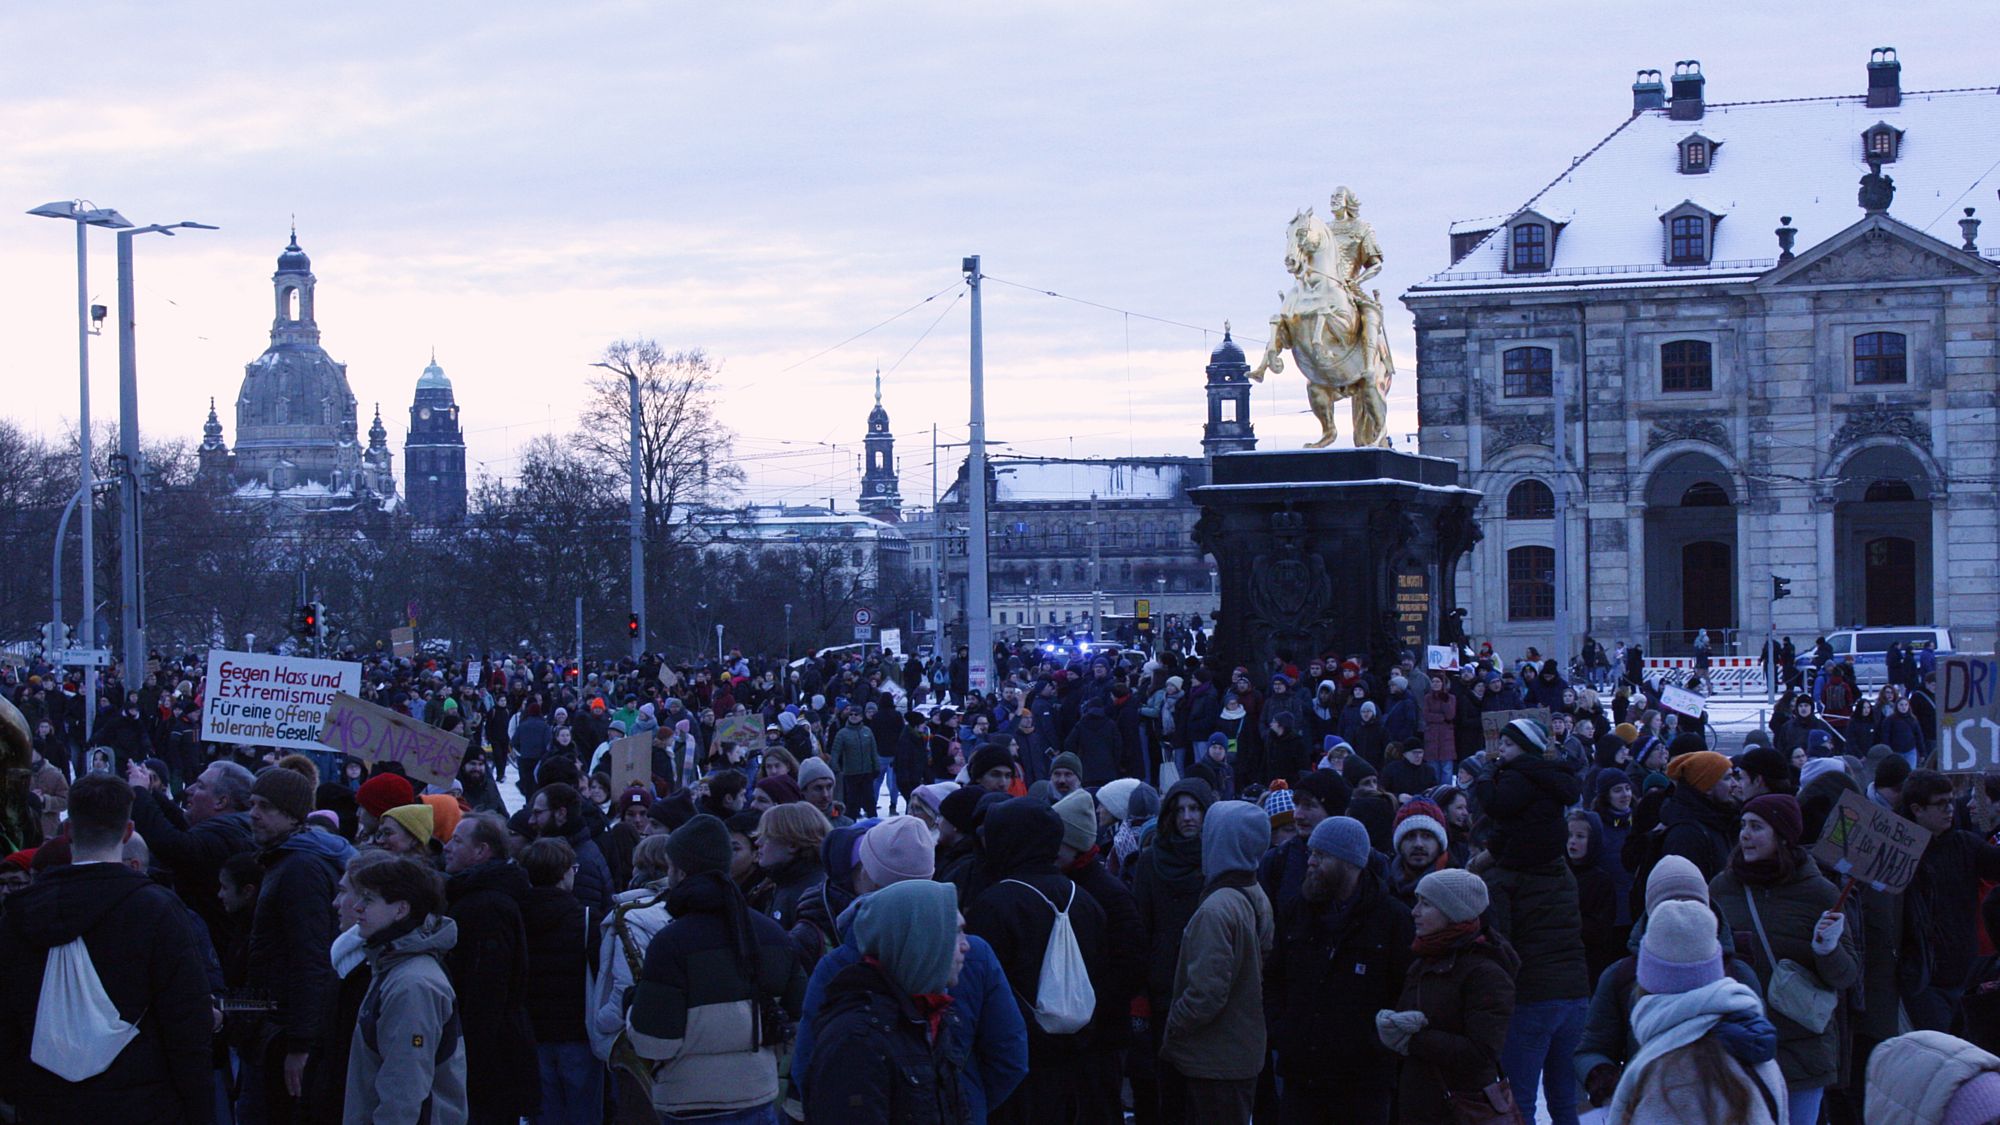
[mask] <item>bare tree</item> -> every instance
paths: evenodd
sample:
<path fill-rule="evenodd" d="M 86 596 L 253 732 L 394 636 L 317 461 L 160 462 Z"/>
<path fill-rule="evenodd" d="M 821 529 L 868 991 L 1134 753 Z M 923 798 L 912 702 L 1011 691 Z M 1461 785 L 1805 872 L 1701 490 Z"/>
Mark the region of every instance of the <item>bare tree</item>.
<path fill-rule="evenodd" d="M 649 542 L 663 542 L 681 508 L 713 500 L 744 479 L 742 471 L 729 461 L 735 434 L 716 417 L 717 365 L 699 348 L 668 353 L 653 339 L 617 340 L 605 349 L 596 374 L 591 377 L 576 439 L 578 446 L 615 479 L 623 480 L 628 472 L 630 435 L 630 377 L 637 376 L 640 401 L 640 459 L 642 494 Z"/>

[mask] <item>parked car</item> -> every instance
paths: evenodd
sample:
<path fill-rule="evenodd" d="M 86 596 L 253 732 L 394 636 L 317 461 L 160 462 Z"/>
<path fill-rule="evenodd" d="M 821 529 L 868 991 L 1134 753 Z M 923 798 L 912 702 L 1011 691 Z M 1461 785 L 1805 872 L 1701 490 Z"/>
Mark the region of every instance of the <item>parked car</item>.
<path fill-rule="evenodd" d="M 1908 650 L 1914 651 L 1928 642 L 1934 645 L 1938 657 L 1953 652 L 1949 629 L 1934 626 L 1852 627 L 1827 634 L 1834 661 L 1845 661 L 1854 665 L 1856 684 L 1863 689 L 1877 689 L 1887 683 L 1886 651 L 1893 644 L 1900 643 Z M 1811 650 L 1800 653 L 1798 664 L 1808 679 L 1816 673 Z"/>

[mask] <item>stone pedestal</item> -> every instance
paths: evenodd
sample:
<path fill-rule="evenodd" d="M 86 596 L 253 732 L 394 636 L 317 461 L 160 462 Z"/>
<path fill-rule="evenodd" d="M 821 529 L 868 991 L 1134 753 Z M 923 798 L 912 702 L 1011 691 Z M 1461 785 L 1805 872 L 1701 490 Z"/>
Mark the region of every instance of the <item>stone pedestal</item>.
<path fill-rule="evenodd" d="M 1481 536 L 1475 514 L 1481 494 L 1458 484 L 1459 468 L 1451 460 L 1379 449 L 1235 452 L 1214 457 L 1211 483 L 1190 492 L 1202 512 L 1194 531 L 1197 542 L 1217 560 L 1221 604 L 1210 656 L 1224 667 L 1242 664 L 1259 670 L 1275 655 L 1303 664 L 1314 655 L 1368 654 L 1375 667 L 1391 665 L 1404 650 L 1415 650 L 1421 668 L 1426 645 L 1459 640 L 1454 591 L 1457 562 Z"/>

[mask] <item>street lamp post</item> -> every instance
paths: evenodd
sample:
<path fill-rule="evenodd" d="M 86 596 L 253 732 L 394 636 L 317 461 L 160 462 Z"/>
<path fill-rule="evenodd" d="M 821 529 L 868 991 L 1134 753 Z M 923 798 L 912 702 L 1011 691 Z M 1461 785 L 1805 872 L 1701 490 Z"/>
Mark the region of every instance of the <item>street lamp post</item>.
<path fill-rule="evenodd" d="M 638 374 L 627 365 L 619 366 L 603 362 L 597 362 L 590 365 L 622 375 L 629 383 L 629 529 L 631 613 L 639 619 L 638 633 L 631 638 L 630 655 L 636 663 L 643 658 L 647 633 L 645 598 L 641 456 L 641 400 Z"/>
<path fill-rule="evenodd" d="M 144 666 L 146 644 L 144 636 L 142 498 L 143 457 L 140 447 L 137 398 L 135 291 L 132 242 L 137 235 L 158 232 L 172 237 L 177 229 L 218 229 L 211 225 L 186 221 L 119 230 L 116 235 L 117 283 L 119 310 L 120 435 L 121 457 L 120 473 L 121 651 L 126 685 L 135 685 Z"/>
<path fill-rule="evenodd" d="M 87 280 L 87 227 L 96 226 L 111 229 L 129 228 L 133 225 L 114 209 L 97 207 L 84 200 L 55 201 L 30 210 L 28 214 L 74 222 L 76 234 L 80 404 L 79 427 L 80 458 L 80 493 L 83 497 L 81 527 L 82 603 L 77 642 L 85 649 L 95 649 L 95 566 L 92 513 L 94 508 L 88 343 L 94 327 Z M 97 675 L 94 663 L 85 667 L 85 735 L 90 736 L 96 711 Z"/>
<path fill-rule="evenodd" d="M 966 485 L 968 505 L 968 570 L 966 604 L 969 691 L 984 693 L 988 687 L 988 669 L 992 659 L 991 618 L 987 570 L 989 533 L 986 488 L 986 456 L 981 293 L 981 258 L 975 255 L 962 258 L 962 269 L 968 281 L 971 295 L 969 372 L 971 394 Z"/>

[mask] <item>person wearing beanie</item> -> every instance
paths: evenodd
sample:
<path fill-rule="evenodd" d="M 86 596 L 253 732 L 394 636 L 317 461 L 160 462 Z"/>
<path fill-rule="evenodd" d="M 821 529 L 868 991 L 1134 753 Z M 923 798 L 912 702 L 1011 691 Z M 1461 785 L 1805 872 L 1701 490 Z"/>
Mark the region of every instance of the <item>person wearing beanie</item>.
<path fill-rule="evenodd" d="M 429 860 L 434 832 L 433 810 L 428 804 L 418 803 L 393 808 L 387 811 L 380 822 L 373 842 L 379 847 L 394 854 L 412 856 L 422 860 Z"/>
<path fill-rule="evenodd" d="M 1098 804 L 1114 823 L 1126 821 L 1130 815 L 1130 803 L 1132 795 L 1147 783 L 1135 778 L 1117 778 L 1099 788 L 1096 794 Z"/>
<path fill-rule="evenodd" d="M 1398 811 L 1393 822 L 1391 863 L 1388 871 L 1387 885 L 1391 894 L 1406 906 L 1414 907 L 1416 885 L 1426 874 L 1451 866 L 1446 848 L 1448 836 L 1442 811 L 1428 799 L 1417 799 L 1407 803 Z"/>
<path fill-rule="evenodd" d="M 1682 855 L 1694 862 L 1705 878 L 1713 879 L 1726 865 L 1732 844 L 1739 800 L 1737 786 L 1729 759 L 1713 751 L 1702 750 L 1671 757 L 1666 770 L 1673 788 L 1660 810 L 1660 822 L 1666 829 L 1660 845 L 1662 854 Z"/>
<path fill-rule="evenodd" d="M 371 837 L 378 821 L 390 808 L 411 804 L 417 799 L 410 781 L 400 775 L 383 773 L 369 778 L 360 785 L 356 792 L 356 801 L 359 809 L 358 830 L 363 838 Z"/>
<path fill-rule="evenodd" d="M 953 782 L 938 782 L 917 786 L 913 791 L 912 798 L 914 802 L 910 810 L 912 814 L 924 817 L 935 829 L 942 815 L 943 800 L 962 787 Z"/>
<path fill-rule="evenodd" d="M 1211 807 L 1202 824 L 1202 867 L 1207 891 L 1188 923 L 1175 972 L 1173 994 L 1160 1047 L 1162 1114 L 1167 1121 L 1249 1122 L 1258 1074 L 1265 1063 L 1267 1026 L 1264 1014 L 1263 969 L 1266 953 L 1275 946 L 1276 928 L 1271 904 L 1254 877 L 1256 862 L 1268 846 L 1270 824 L 1260 808 L 1246 802 L 1223 800 Z"/>
<path fill-rule="evenodd" d="M 818 810 L 832 822 L 842 817 L 842 810 L 835 800 L 836 779 L 833 769 L 823 758 L 812 756 L 800 762 L 797 781 L 804 800 Z"/>
<path fill-rule="evenodd" d="M 1779 963 L 1789 960 L 1818 987 L 1842 994 L 1861 978 L 1856 931 L 1848 927 L 1846 915 L 1836 910 L 1840 894 L 1802 847 L 1803 816 L 1796 799 L 1784 794 L 1765 794 L 1744 805 L 1737 842 L 1723 871 L 1709 881 L 1711 906 L 1732 930 L 1755 935 L 1743 953 L 1751 960 L 1765 986 L 1766 1006 L 1770 1006 L 1769 983 Z M 1838 1081 L 1842 1068 L 1842 1020 L 1829 1020 L 1821 1029 L 1806 1026 L 1775 1010 L 1771 1019 L 1779 1033 L 1778 1061 L 1790 1098 L 1790 1118 L 1796 1122 L 1815 1119 L 1825 1088 Z"/>
<path fill-rule="evenodd" d="M 1989 1125 L 2000 1120 L 2000 1058 L 1960 1038 L 1937 1031 L 1917 1030 L 1882 1041 L 1867 1061 L 1865 1115 L 1868 1125 Z"/>
<path fill-rule="evenodd" d="M 303 1091 L 307 1058 L 322 1045 L 334 1018 L 337 983 L 329 953 L 337 932 L 332 904 L 342 871 L 355 852 L 348 840 L 304 824 L 313 804 L 314 783 L 301 773 L 273 766 L 259 771 L 249 791 L 249 824 L 265 872 L 252 920 L 244 987 L 279 999 L 278 1010 L 264 1014 L 267 1038 L 260 1049 L 243 1052 L 239 1088 L 250 1103 L 279 1104 Z"/>
<path fill-rule="evenodd" d="M 1767 793 L 1796 794 L 1797 787 L 1789 763 L 1775 749 L 1758 746 L 1747 748 L 1734 759 L 1733 765 L 1739 776 L 1739 799 L 1745 801 Z"/>
<path fill-rule="evenodd" d="M 456 795 L 449 793 L 423 794 L 418 799 L 419 803 L 428 806 L 432 812 L 432 836 L 438 848 L 449 839 L 468 810 Z"/>
<path fill-rule="evenodd" d="M 1705 905 L 1687 901 L 1668 901 L 1653 911 L 1637 959 L 1636 980 L 1643 993 L 1632 1007 L 1632 1031 L 1638 1047 L 1626 1065 L 1608 1102 L 1607 1122 L 1666 1123 L 1713 1121 L 1782 1125 L 1788 1121 L 1789 1092 L 1776 1061 L 1779 1038 L 1755 989 L 1724 975 L 1722 950 L 1716 939 L 1716 918 Z"/>
<path fill-rule="evenodd" d="M 1058 911 L 1066 913 L 1091 984 L 1100 1001 L 1114 992 L 1109 966 L 1112 957 L 1104 908 L 1061 873 L 1057 860 L 1063 845 L 1063 820 L 1052 807 L 1031 797 L 1003 799 L 988 811 L 979 830 L 984 850 L 983 867 L 991 879 L 963 909 L 966 931 L 990 944 L 1014 993 L 1022 997 L 1022 1007 L 1032 1013 L 1048 943 Z M 1029 1016 L 1029 1073 L 1009 1098 L 994 1103 L 993 1116 L 1015 1121 L 1034 1108 L 1062 1104 L 1093 1081 L 1084 1069 L 1095 1058 L 1079 1048 L 1088 1041 L 1048 1034 Z"/>
<path fill-rule="evenodd" d="M 980 747 L 973 755 L 967 767 L 967 779 L 969 784 L 989 792 L 1006 792 L 1014 782 L 1017 772 L 1014 759 L 1006 744 L 988 742 Z"/>
<path fill-rule="evenodd" d="M 1058 799 L 1075 791 L 1083 786 L 1083 763 L 1076 753 L 1065 750 L 1052 759 L 1048 778 Z"/>
<path fill-rule="evenodd" d="M 1266 794 L 1261 803 L 1270 819 L 1273 848 L 1280 848 L 1296 835 L 1295 818 L 1295 796 L 1280 778 Z"/>
<path fill-rule="evenodd" d="M 1063 836 L 1056 863 L 1073 884 L 1101 907 L 1105 917 L 1108 951 L 1104 980 L 1097 981 L 1096 1016 L 1084 1072 L 1084 1087 L 1078 1092 L 1084 1120 L 1109 1120 L 1121 1112 L 1120 1085 L 1123 1075 L 1123 1055 L 1131 1041 L 1130 1004 L 1145 986 L 1147 937 L 1132 891 L 1108 870 L 1097 844 L 1098 822 L 1093 795 L 1081 789 L 1057 801 L 1053 807 L 1063 823 Z"/>
<path fill-rule="evenodd" d="M 1190 767 L 1187 776 L 1202 779 L 1221 800 L 1233 799 L 1237 793 L 1237 784 L 1227 736 L 1217 731 L 1201 745 L 1197 758 Z"/>
<path fill-rule="evenodd" d="M 891 886 L 856 903 L 852 937 L 864 959 L 831 980 L 815 1018 L 824 1025 L 825 1049 L 815 1053 L 801 1083 L 810 1093 L 803 1101 L 806 1118 L 817 1121 L 917 1121 L 935 1119 L 941 1107 L 962 1105 L 958 1069 L 950 1055 L 949 1033 L 931 1017 L 950 1003 L 946 989 L 956 983 L 967 951 L 951 889 L 928 881 Z"/>
<path fill-rule="evenodd" d="M 1514 1008 L 1514 977 L 1521 960 L 1505 939 L 1486 930 L 1482 918 L 1488 895 L 1479 877 L 1455 868 L 1431 873 L 1418 883 L 1409 969 L 1397 1005 L 1374 1013 L 1375 1037 L 1385 1048 L 1405 1057 L 1399 1069 L 1398 1121 L 1441 1125 L 1466 1119 L 1451 1100 L 1479 1097 L 1505 1073 L 1497 1065 Z"/>
<path fill-rule="evenodd" d="M 1397 1002 L 1404 986 L 1414 934 L 1409 911 L 1393 898 L 1370 864 L 1372 853 L 1364 826 L 1350 818 L 1335 815 L 1318 821 L 1309 839 L 1310 858 L 1301 896 L 1278 916 L 1277 945 L 1265 965 L 1265 995 L 1274 1008 L 1270 1014 L 1277 1075 L 1282 1079 L 1282 1119 L 1388 1124 L 1397 1061 L 1373 1034 L 1375 1013 Z"/>
<path fill-rule="evenodd" d="M 778 1100 L 781 1036 L 770 1033 L 747 1045 L 741 1030 L 758 1026 L 760 1007 L 777 1006 L 795 1020 L 801 1010 L 806 977 L 790 939 L 775 921 L 750 909 L 729 875 L 731 847 L 727 825 L 712 816 L 699 813 L 667 838 L 669 869 L 664 905 L 671 920 L 650 942 L 633 989 L 624 1029 L 631 1046 L 650 1069 L 650 1103 L 666 1119 L 748 1113 Z"/>

